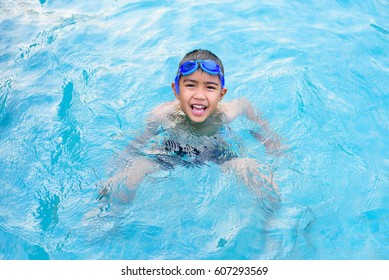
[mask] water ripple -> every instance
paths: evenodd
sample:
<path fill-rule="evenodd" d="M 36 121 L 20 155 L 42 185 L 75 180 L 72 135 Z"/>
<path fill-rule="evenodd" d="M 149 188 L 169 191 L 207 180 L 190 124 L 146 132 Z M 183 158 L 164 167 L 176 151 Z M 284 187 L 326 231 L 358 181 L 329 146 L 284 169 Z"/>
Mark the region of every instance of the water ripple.
<path fill-rule="evenodd" d="M 53 258 L 74 259 L 107 258 L 240 259 L 385 258 L 388 194 L 385 188 L 387 160 L 388 55 L 387 40 L 388 30 L 387 1 L 337 1 L 316 3 L 299 1 L 224 1 L 222 5 L 216 0 L 198 1 L 50 1 L 9 0 L 0 4 L 0 69 L 0 183 L 1 187 L 0 203 L 6 207 L 0 214 L 0 238 L 5 258 Z M 150 175 L 143 182 L 133 203 L 129 205 L 100 204 L 95 199 L 100 183 L 128 161 L 123 154 L 130 140 L 142 133 L 147 115 L 157 104 L 174 99 L 170 86 L 180 59 L 188 50 L 206 47 L 218 54 L 224 62 L 228 92 L 226 101 L 241 97 L 248 98 L 291 147 L 283 159 L 267 155 L 248 131 L 258 127 L 241 119 L 231 125 L 237 136 L 230 139 L 237 151 L 247 146 L 243 154 L 269 165 L 280 187 L 280 198 L 277 210 L 271 211 L 232 174 L 221 172 L 219 166 L 183 167 Z M 84 218 L 91 209 L 99 214 Z"/>

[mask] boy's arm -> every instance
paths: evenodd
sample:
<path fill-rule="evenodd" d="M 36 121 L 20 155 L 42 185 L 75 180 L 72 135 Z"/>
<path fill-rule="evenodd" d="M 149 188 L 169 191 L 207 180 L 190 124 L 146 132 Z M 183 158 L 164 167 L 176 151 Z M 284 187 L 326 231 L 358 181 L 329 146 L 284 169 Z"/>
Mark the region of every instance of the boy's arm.
<path fill-rule="evenodd" d="M 225 113 L 228 121 L 231 121 L 240 115 L 244 116 L 251 121 L 258 124 L 262 128 L 262 132 L 260 133 L 253 130 L 249 130 L 253 137 L 254 137 L 264 144 L 268 152 L 274 154 L 279 154 L 286 148 L 281 146 L 280 136 L 272 130 L 267 120 L 263 119 L 260 112 L 254 109 L 252 105 L 248 100 L 244 98 L 240 98 L 228 103 L 225 109 Z"/>
<path fill-rule="evenodd" d="M 160 124 L 165 122 L 169 114 L 174 107 L 170 102 L 162 104 L 152 111 L 146 121 L 145 131 L 140 135 L 134 138 L 129 144 L 127 148 L 127 152 L 122 156 L 125 162 L 125 166 L 121 168 L 105 182 L 99 192 L 98 199 L 99 200 L 105 197 L 113 196 L 117 198 L 121 201 L 129 201 L 135 196 L 135 191 L 139 184 L 148 173 L 156 171 L 157 167 L 154 162 L 146 157 L 138 156 L 136 155 L 146 144 L 149 139 L 156 135 L 157 130 Z M 118 192 L 118 186 L 122 183 L 129 189 Z M 117 191 L 113 191 L 114 188 Z"/>
<path fill-rule="evenodd" d="M 148 117 L 146 121 L 145 130 L 142 134 L 135 138 L 134 139 L 129 146 L 130 148 L 139 147 L 143 147 L 148 140 L 154 136 L 155 136 L 159 126 L 164 123 L 168 123 L 168 117 L 173 113 L 177 106 L 176 102 L 166 102 L 161 104 L 154 109 L 152 111 Z"/>

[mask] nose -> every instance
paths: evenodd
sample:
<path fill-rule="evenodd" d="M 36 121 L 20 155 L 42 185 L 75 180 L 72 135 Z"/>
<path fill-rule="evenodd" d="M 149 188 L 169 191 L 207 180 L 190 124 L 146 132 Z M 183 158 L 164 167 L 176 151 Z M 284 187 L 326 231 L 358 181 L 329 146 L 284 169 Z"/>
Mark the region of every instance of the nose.
<path fill-rule="evenodd" d="M 194 97 L 196 99 L 202 100 L 205 99 L 205 92 L 204 88 L 200 87 L 198 88 L 197 88 L 195 92 Z"/>

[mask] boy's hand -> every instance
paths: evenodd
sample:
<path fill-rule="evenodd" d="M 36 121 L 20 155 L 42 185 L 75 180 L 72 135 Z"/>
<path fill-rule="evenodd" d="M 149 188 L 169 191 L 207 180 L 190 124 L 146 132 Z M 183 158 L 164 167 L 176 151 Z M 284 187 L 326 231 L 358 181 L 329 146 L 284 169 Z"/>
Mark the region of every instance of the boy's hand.
<path fill-rule="evenodd" d="M 287 147 L 282 145 L 281 141 L 277 135 L 273 135 L 273 137 L 272 138 L 268 138 L 261 134 L 253 130 L 250 130 L 250 134 L 265 146 L 268 153 L 279 156 L 283 154 L 283 152 L 287 150 L 289 148 Z"/>

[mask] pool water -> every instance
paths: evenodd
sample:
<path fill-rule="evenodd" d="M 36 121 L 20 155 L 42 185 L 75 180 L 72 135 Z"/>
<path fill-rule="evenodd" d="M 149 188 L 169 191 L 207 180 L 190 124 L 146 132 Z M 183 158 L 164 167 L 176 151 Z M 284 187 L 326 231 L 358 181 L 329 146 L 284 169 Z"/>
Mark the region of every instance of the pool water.
<path fill-rule="evenodd" d="M 0 0 L 0 259 L 389 259 L 388 117 L 389 99 L 389 4 L 387 0 L 277 1 L 177 1 L 46 1 Z M 174 99 L 170 86 L 181 58 L 189 51 L 196 48 L 210 49 L 222 59 L 226 70 L 227 101 L 244 96 L 252 102 L 283 140 L 288 149 L 282 157 L 271 155 L 248 133 L 255 126 L 242 117 L 230 124 L 238 144 L 244 146 L 248 154 L 270 168 L 280 189 L 280 206 L 270 217 L 263 214 L 260 201 L 232 174 L 222 173 L 219 166 L 212 164 L 191 168 L 179 166 L 173 170 L 163 170 L 150 175 L 140 185 L 135 199 L 129 204 L 102 203 L 96 200 L 100 183 L 119 168 L 122 153 L 132 139 L 142 133 L 148 113 L 159 104 Z"/>

